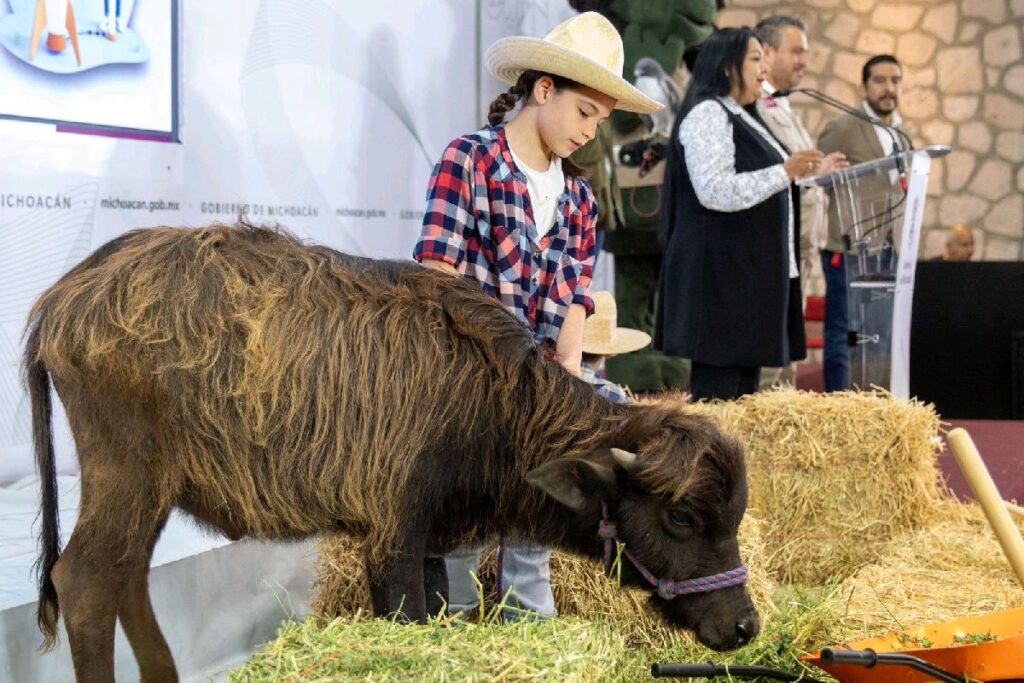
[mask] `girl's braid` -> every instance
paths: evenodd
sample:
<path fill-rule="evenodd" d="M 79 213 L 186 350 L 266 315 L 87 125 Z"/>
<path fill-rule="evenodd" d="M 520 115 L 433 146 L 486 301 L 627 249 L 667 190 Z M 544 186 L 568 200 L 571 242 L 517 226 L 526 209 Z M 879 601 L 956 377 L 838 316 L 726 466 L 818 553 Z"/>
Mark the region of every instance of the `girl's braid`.
<path fill-rule="evenodd" d="M 523 78 L 521 76 L 516 84 L 512 86 L 505 92 L 501 94 L 490 104 L 488 116 L 488 123 L 493 126 L 502 123 L 507 112 L 512 110 L 520 100 L 524 98 L 527 93 L 527 88 Z"/>

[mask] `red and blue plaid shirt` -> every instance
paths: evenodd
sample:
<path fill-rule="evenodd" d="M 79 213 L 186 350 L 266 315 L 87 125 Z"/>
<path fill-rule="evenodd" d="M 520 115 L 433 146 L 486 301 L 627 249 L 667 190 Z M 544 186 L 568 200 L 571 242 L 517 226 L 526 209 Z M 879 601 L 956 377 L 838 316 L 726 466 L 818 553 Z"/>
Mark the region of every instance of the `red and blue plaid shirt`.
<path fill-rule="evenodd" d="M 461 275 L 479 283 L 484 292 L 496 298 L 527 325 L 539 343 L 556 341 L 570 304 L 582 304 L 590 316 L 594 305 L 589 292 L 595 253 L 597 207 L 589 184 L 581 178 L 567 176 L 565 188 L 558 201 L 557 222 L 541 235 L 534 221 L 525 174 L 516 167 L 507 143 L 504 125 L 460 137 L 449 144 L 433 171 L 428 188 L 422 233 L 413 253 L 415 260 L 436 259 L 453 265 Z"/>

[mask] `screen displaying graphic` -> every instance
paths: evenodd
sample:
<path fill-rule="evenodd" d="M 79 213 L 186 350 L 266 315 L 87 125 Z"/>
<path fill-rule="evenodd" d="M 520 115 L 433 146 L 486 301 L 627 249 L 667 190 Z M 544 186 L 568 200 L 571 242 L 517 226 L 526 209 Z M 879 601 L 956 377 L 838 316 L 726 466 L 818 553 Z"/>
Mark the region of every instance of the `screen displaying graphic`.
<path fill-rule="evenodd" d="M 66 129 L 84 128 L 143 134 L 162 139 L 177 140 L 177 82 L 178 0 L 0 0 L 0 83 L 0 118 L 54 123 Z"/>

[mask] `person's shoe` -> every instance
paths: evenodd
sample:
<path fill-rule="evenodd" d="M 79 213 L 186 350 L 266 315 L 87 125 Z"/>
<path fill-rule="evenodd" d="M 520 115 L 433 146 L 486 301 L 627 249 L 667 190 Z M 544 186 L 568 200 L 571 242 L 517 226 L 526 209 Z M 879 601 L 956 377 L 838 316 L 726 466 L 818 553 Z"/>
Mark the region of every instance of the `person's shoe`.
<path fill-rule="evenodd" d="M 515 623 L 523 621 L 539 623 L 555 618 L 558 615 L 546 615 L 531 609 L 519 608 L 506 605 L 501 612 L 501 619 L 503 623 Z"/>

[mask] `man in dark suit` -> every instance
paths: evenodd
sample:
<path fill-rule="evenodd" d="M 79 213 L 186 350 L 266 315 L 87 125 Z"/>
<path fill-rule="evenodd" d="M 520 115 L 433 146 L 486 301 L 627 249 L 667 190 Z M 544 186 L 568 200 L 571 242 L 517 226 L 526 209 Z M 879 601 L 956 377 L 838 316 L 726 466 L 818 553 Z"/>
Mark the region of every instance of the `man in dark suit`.
<path fill-rule="evenodd" d="M 829 201 L 827 241 L 821 255 L 826 287 L 823 366 L 825 391 L 839 391 L 850 388 L 849 351 L 847 337 L 848 326 L 845 258 L 842 239 L 844 222 L 840 220 L 838 201 Z M 884 129 L 849 114 L 843 114 L 827 123 L 819 137 L 818 148 L 825 154 L 837 151 L 844 152 L 851 166 L 893 153 L 894 139 Z M 902 120 L 897 110 L 902 91 L 902 67 L 892 55 L 876 55 L 867 61 L 862 70 L 863 111 L 869 116 L 888 126 L 902 129 Z M 899 185 L 883 175 L 876 178 L 883 186 L 877 192 L 891 208 L 901 200 L 893 193 L 900 193 Z M 895 142 L 905 152 L 905 145 L 897 135 Z M 857 192 L 870 193 L 872 188 L 860 186 Z"/>

